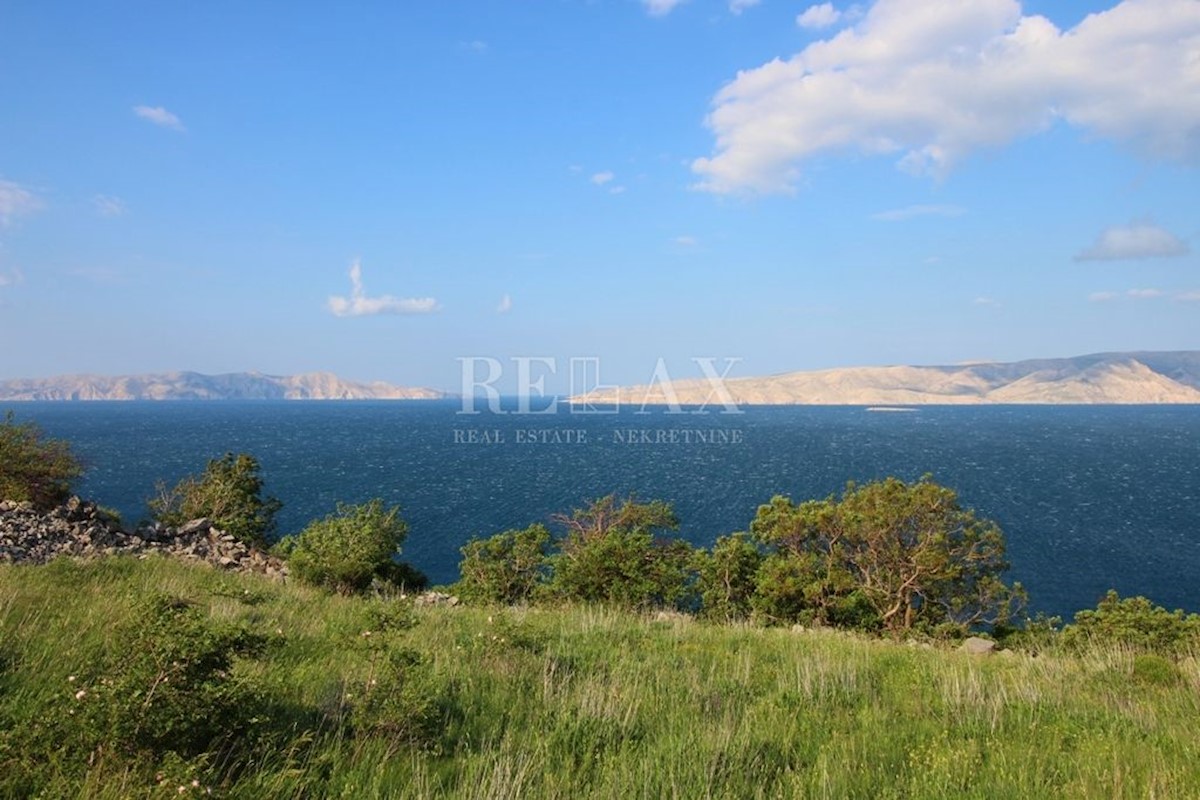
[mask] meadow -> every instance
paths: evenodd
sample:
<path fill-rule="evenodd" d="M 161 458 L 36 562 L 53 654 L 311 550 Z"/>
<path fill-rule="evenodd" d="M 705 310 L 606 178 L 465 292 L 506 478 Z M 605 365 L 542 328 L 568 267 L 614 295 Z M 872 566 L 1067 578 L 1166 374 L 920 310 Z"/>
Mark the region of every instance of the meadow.
<path fill-rule="evenodd" d="M 0 796 L 156 797 L 753 798 L 1200 797 L 1200 664 L 1194 651 L 1168 658 L 1107 646 L 1070 653 L 1049 641 L 978 658 L 939 643 L 871 637 L 843 631 L 713 624 L 672 612 L 639 613 L 572 604 L 532 607 L 420 605 L 401 595 L 351 596 L 159 558 L 115 557 L 84 562 L 65 559 L 40 567 L 0 565 Z M 223 734 L 184 747 L 190 725 L 221 722 Z M 185 611 L 157 618 L 147 598 L 186 599 Z M 180 694 L 168 694 L 164 680 L 178 675 Z"/>

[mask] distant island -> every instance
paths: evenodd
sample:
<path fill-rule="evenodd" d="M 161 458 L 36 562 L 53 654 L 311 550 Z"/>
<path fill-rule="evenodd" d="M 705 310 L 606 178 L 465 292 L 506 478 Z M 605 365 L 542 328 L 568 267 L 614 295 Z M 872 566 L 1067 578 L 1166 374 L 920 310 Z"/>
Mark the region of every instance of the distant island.
<path fill-rule="evenodd" d="M 255 372 L 209 375 L 192 372 L 120 376 L 71 375 L 39 379 L 0 380 L 0 401 L 97 401 L 174 400 L 427 400 L 445 398 L 447 394 L 433 389 L 401 387 L 382 382 L 363 383 L 344 380 L 330 373 L 318 372 L 292 376 L 274 376 Z"/>
<path fill-rule="evenodd" d="M 975 363 L 941 366 L 904 366 L 860 367 L 786 373 L 767 377 L 727 378 L 723 384 L 738 405 L 849 405 L 878 406 L 1013 404 L 1200 404 L 1200 351 L 1103 353 L 1070 358 L 1029 360 L 1009 363 Z M 655 405 L 677 402 L 684 405 L 719 404 L 719 399 L 706 379 L 690 379 L 662 385 L 624 387 L 570 398 L 572 403 Z"/>

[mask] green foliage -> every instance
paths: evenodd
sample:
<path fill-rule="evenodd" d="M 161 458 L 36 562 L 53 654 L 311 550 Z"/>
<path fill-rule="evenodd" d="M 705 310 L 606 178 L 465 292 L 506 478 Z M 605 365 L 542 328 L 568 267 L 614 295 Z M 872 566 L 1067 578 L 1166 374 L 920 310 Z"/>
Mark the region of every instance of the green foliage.
<path fill-rule="evenodd" d="M 697 577 L 696 587 L 700 600 L 700 614 L 716 621 L 733 621 L 749 618 L 751 611 L 751 601 L 755 591 L 757 575 L 763 561 L 763 553 L 745 533 L 736 533 L 732 535 L 718 538 L 711 551 L 697 550 L 692 564 Z"/>
<path fill-rule="evenodd" d="M 1082 610 L 1075 615 L 1074 622 L 1063 630 L 1063 645 L 1079 650 L 1091 646 L 1110 646 L 1117 645 L 1139 651 L 1176 655 L 1200 648 L 1200 615 L 1186 614 L 1181 610 L 1168 611 L 1142 596 L 1123 598 L 1114 590 L 1109 590 L 1094 610 Z"/>
<path fill-rule="evenodd" d="M 276 498 L 263 496 L 263 482 L 258 461 L 251 454 L 228 454 L 209 461 L 203 475 L 186 477 L 170 490 L 162 482 L 158 486 L 158 496 L 148 503 L 155 520 L 170 526 L 179 526 L 193 519 L 207 518 L 219 529 L 247 543 L 263 544 L 275 526 L 275 517 L 282 505 Z"/>
<path fill-rule="evenodd" d="M 112 558 L 0 569 L 0 777 L 0 797 L 83 797 L 107 799 L 202 796 L 209 785 L 216 797 L 577 798 L 671 797 L 1024 798 L 1200 797 L 1200 768 L 1195 731 L 1200 665 L 1194 658 L 1169 659 L 1132 655 L 1119 646 L 1078 655 L 1063 651 L 1038 658 L 966 659 L 938 642 L 926 650 L 872 637 L 813 630 L 804 633 L 688 623 L 686 616 L 658 622 L 642 614 L 564 603 L 553 608 L 439 607 L 316 591 L 297 582 L 275 583 L 259 575 L 221 572 L 169 559 Z M 236 722 L 201 752 L 189 757 L 111 747 L 85 751 L 94 738 L 61 753 L 47 719 L 73 724 L 88 699 L 74 700 L 75 686 L 118 671 L 137 640 L 129 634 L 146 611 L 138 595 L 164 591 L 198 599 L 194 613 L 209 626 L 242 625 L 272 641 L 268 650 L 252 660 L 235 655 L 228 679 L 251 684 L 268 701 L 265 718 L 252 695 L 248 743 Z M 208 725 L 202 709 L 190 712 L 193 724 Z"/>
<path fill-rule="evenodd" d="M 1060 617 L 1047 615 L 1042 611 L 1035 616 L 1018 622 L 994 625 L 993 636 L 1005 649 L 1018 650 L 1034 655 L 1057 651 L 1061 644 L 1061 635 L 1062 621 Z"/>
<path fill-rule="evenodd" d="M 400 507 L 385 508 L 382 500 L 377 498 L 360 505 L 339 505 L 335 513 L 313 522 L 297 537 L 289 537 L 280 543 L 280 552 L 285 553 L 293 573 L 303 581 L 344 594 L 359 592 L 369 588 L 375 578 L 388 574 L 407 534 L 407 524 L 399 517 Z"/>
<path fill-rule="evenodd" d="M 443 699 L 437 686 L 430 676 L 430 666 L 419 652 L 385 640 L 387 644 L 373 648 L 369 670 L 366 679 L 349 698 L 349 720 L 354 736 L 380 738 L 387 742 L 389 751 L 406 744 L 430 749 L 435 745 L 440 732 Z"/>
<path fill-rule="evenodd" d="M 1182 678 L 1179 668 L 1170 660 L 1159 655 L 1150 653 L 1139 653 L 1134 656 L 1132 666 L 1132 677 L 1143 684 L 1159 686 L 1172 686 L 1180 683 Z"/>
<path fill-rule="evenodd" d="M 546 579 L 548 566 L 547 551 L 550 540 L 550 532 L 544 525 L 534 524 L 522 530 L 509 530 L 486 539 L 473 539 L 461 548 L 459 594 L 465 597 L 486 601 L 513 604 L 526 602 L 532 599 L 536 590 Z"/>
<path fill-rule="evenodd" d="M 40 509 L 48 509 L 63 502 L 69 497 L 71 482 L 83 474 L 83 468 L 66 441 L 45 438 L 40 429 L 32 422 L 16 423 L 13 413 L 9 410 L 0 424 L 0 500 L 31 502 Z"/>
<path fill-rule="evenodd" d="M 956 493 L 925 478 L 912 484 L 893 478 L 860 486 L 850 483 L 842 497 L 796 504 L 780 496 L 760 508 L 750 530 L 756 539 L 790 564 L 772 563 L 763 576 L 759 606 L 770 619 L 797 619 L 806 614 L 820 622 L 902 633 L 919 627 L 928 631 L 948 623 L 964 628 L 1005 621 L 1024 598 L 1019 586 L 1009 587 L 999 577 L 1007 568 L 1003 535 L 998 526 L 959 506 Z"/>
<path fill-rule="evenodd" d="M 669 504 L 661 501 L 640 504 L 633 498 L 619 499 L 610 494 L 569 515 L 559 515 L 556 520 L 567 528 L 567 534 L 558 544 L 559 552 L 550 558 L 553 575 L 549 589 L 563 599 L 604 603 L 629 608 L 645 608 L 674 605 L 683 601 L 688 589 L 693 548 L 681 540 L 656 538 L 655 531 L 678 529 L 678 520 Z"/>
<path fill-rule="evenodd" d="M 104 665 L 84 664 L 62 692 L 70 697 L 50 710 L 48 733 L 70 752 L 86 755 L 115 750 L 128 755 L 171 752 L 186 758 L 225 748 L 237 739 L 244 739 L 262 720 L 263 705 L 257 689 L 233 673 L 236 660 L 260 654 L 267 640 L 242 627 L 214 622 L 188 601 L 160 594 L 145 601 L 129 622 L 116 632 L 112 654 Z"/>
<path fill-rule="evenodd" d="M 821 592 L 822 585 L 814 571 L 814 559 L 791 554 L 771 553 L 765 557 L 756 576 L 755 590 L 751 598 L 751 604 L 755 617 L 764 622 L 776 624 L 826 622 L 817 618 L 817 613 L 822 608 L 808 599 L 811 594 Z"/>

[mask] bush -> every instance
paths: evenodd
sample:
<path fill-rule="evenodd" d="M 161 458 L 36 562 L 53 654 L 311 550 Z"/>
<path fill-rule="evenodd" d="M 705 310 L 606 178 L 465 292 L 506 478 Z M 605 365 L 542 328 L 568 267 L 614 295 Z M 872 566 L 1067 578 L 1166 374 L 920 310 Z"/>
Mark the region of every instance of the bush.
<path fill-rule="evenodd" d="M 407 526 L 399 516 L 399 506 L 385 510 L 382 499 L 374 499 L 365 504 L 351 506 L 339 504 L 336 513 L 311 523 L 298 537 L 289 537 L 281 541 L 279 549 L 287 558 L 292 572 L 303 581 L 344 594 L 359 592 L 369 588 L 374 580 L 391 572 L 407 532 Z"/>
<path fill-rule="evenodd" d="M 718 538 L 711 551 L 697 550 L 693 564 L 697 576 L 697 590 L 700 601 L 700 613 L 707 618 L 718 621 L 731 621 L 745 619 L 751 615 L 751 601 L 755 591 L 757 573 L 763 562 L 763 554 L 745 533 L 736 533 L 730 536 Z"/>
<path fill-rule="evenodd" d="M 391 644 L 374 651 L 368 680 L 349 701 L 349 721 L 354 735 L 360 738 L 377 737 L 387 741 L 390 752 L 404 745 L 434 749 L 441 733 L 443 708 L 447 703 L 441 688 L 433 678 L 428 659 L 412 649 Z"/>
<path fill-rule="evenodd" d="M 188 476 L 169 491 L 163 483 L 158 484 L 158 496 L 148 503 L 155 520 L 169 526 L 179 526 L 193 519 L 207 518 L 214 526 L 248 544 L 263 544 L 275 527 L 275 516 L 283 505 L 274 497 L 262 498 L 263 482 L 258 461 L 252 455 L 227 453 L 221 458 L 210 460 L 201 476 Z"/>
<path fill-rule="evenodd" d="M 65 501 L 70 495 L 71 482 L 83 474 L 83 467 L 71 451 L 69 444 L 63 440 L 46 439 L 39 428 L 32 422 L 16 423 L 10 410 L 0 425 L 0 499 L 32 503 L 41 510 L 48 509 Z"/>
<path fill-rule="evenodd" d="M 643 504 L 629 498 L 621 500 L 610 494 L 569 516 L 561 515 L 555 519 L 567 527 L 567 534 L 558 544 L 559 552 L 550 559 L 553 572 L 550 588 L 558 597 L 587 602 L 600 602 L 628 608 L 644 608 L 675 605 L 684 601 L 691 573 L 689 568 L 693 555 L 692 547 L 681 540 L 656 538 L 655 531 L 678 528 L 678 521 L 669 503 L 659 501 Z"/>
<path fill-rule="evenodd" d="M 1074 622 L 1063 629 L 1063 644 L 1079 650 L 1090 645 L 1110 646 L 1115 645 L 1145 652 L 1178 655 L 1200 646 L 1200 616 L 1195 614 L 1185 615 L 1181 609 L 1171 612 L 1154 604 L 1147 598 L 1140 596 L 1122 599 L 1115 590 L 1109 590 L 1094 610 L 1086 610 L 1076 613 Z"/>
<path fill-rule="evenodd" d="M 473 539 L 461 548 L 459 593 L 463 596 L 486 601 L 510 604 L 526 602 L 532 599 L 536 590 L 547 578 L 547 548 L 550 541 L 550 532 L 544 525 L 534 524 L 522 530 L 509 530 L 486 539 Z"/>
<path fill-rule="evenodd" d="M 81 675 L 65 689 L 71 696 L 66 715 L 57 710 L 55 738 L 72 750 L 85 753 L 115 749 L 126 754 L 149 753 L 157 756 L 169 752 L 188 758 L 232 746 L 237 740 L 248 741 L 247 733 L 264 721 L 261 713 L 264 706 L 256 689 L 233 674 L 236 660 L 261 653 L 266 639 L 237 626 L 212 621 L 184 599 L 156 595 L 145 602 L 129 626 L 117 632 L 112 659 L 101 669 L 87 665 L 94 673 Z"/>

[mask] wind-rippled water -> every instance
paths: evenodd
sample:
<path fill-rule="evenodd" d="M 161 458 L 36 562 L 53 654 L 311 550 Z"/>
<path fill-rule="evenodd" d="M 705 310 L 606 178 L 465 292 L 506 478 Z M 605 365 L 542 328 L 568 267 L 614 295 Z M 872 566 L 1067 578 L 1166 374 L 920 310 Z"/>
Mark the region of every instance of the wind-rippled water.
<path fill-rule="evenodd" d="M 682 521 L 681 536 L 699 545 L 748 526 L 757 506 L 779 492 L 800 500 L 839 492 L 847 480 L 864 481 L 891 475 L 913 480 L 926 473 L 959 491 L 962 502 L 1000 523 L 1007 536 L 1013 578 L 1026 584 L 1034 609 L 1064 616 L 1093 605 L 1107 588 L 1146 595 L 1167 606 L 1200 611 L 1200 407 L 926 407 L 911 413 L 875 413 L 848 407 L 755 407 L 740 415 L 663 413 L 606 415 L 459 415 L 457 404 L 437 402 L 179 403 L 37 403 L 16 405 L 18 419 L 34 419 L 51 435 L 69 439 L 90 467 L 79 493 L 120 510 L 128 521 L 141 518 L 158 479 L 172 483 L 225 451 L 253 453 L 261 460 L 269 491 L 284 501 L 280 530 L 289 533 L 333 509 L 337 501 L 358 502 L 377 496 L 401 505 L 411 530 L 403 555 L 439 583 L 455 579 L 460 546 L 471 537 L 528 525 L 612 491 L 672 501 Z M 517 443 L 519 429 L 544 437 L 582 429 L 588 441 Z M 664 430 L 695 439 L 717 427 L 722 443 L 655 442 Z M 465 443 L 473 432 L 481 440 L 500 430 L 504 443 Z"/>

